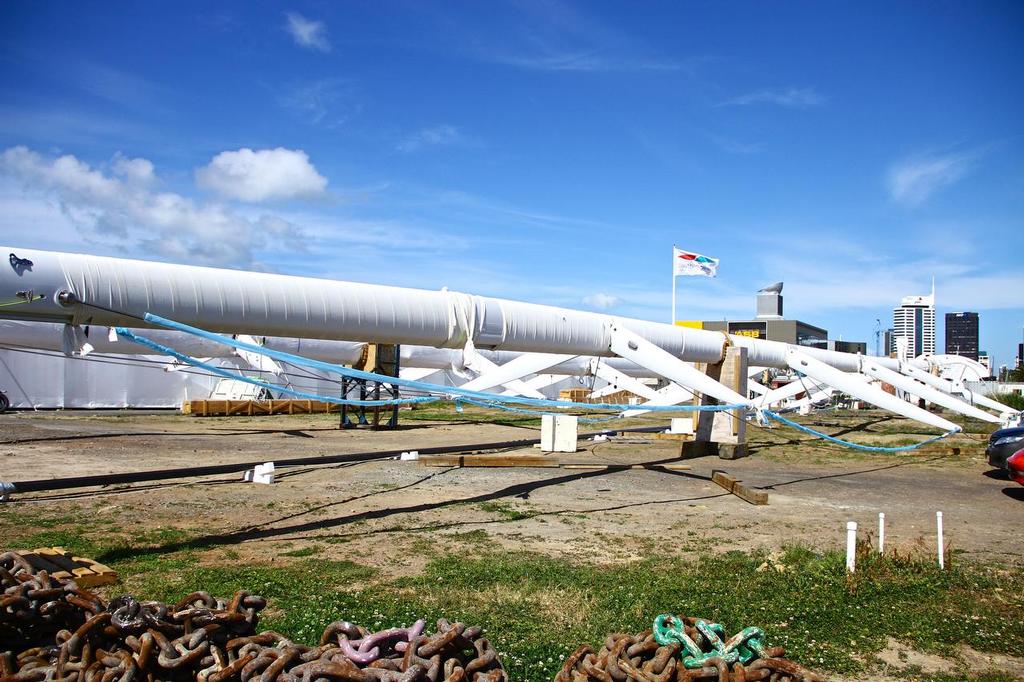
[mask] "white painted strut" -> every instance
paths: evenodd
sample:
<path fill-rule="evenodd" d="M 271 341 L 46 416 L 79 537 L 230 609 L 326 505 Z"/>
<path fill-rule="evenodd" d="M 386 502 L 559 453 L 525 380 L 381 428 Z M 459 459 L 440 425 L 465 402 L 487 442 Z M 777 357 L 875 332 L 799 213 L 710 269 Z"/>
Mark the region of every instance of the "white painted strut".
<path fill-rule="evenodd" d="M 488 388 L 500 384 L 516 395 L 542 399 L 546 397 L 536 390 L 529 387 L 520 379 L 512 375 L 507 378 L 501 377 L 493 383 L 486 380 L 481 383 L 490 384 Z M 466 355 L 466 366 L 482 375 L 498 376 L 502 367 L 467 348 Z"/>
<path fill-rule="evenodd" d="M 687 389 L 676 384 L 671 384 L 657 392 L 659 396 L 622 413 L 622 417 L 633 417 L 650 412 L 644 407 L 675 405 L 695 399 L 694 393 Z"/>
<path fill-rule="evenodd" d="M 793 348 L 788 351 L 787 359 L 791 368 L 821 382 L 894 413 L 910 418 L 946 431 L 960 431 L 960 426 L 900 399 L 864 382 L 862 377 L 850 375 L 835 369 Z"/>
<path fill-rule="evenodd" d="M 961 414 L 992 423 L 999 423 L 999 418 L 965 403 L 949 394 L 919 382 L 909 377 L 881 366 L 871 358 L 864 357 L 862 361 L 861 371 L 865 374 L 880 380 L 915 396 L 957 412 Z"/>
<path fill-rule="evenodd" d="M 812 392 L 821 388 L 823 384 L 806 377 L 799 377 L 784 385 L 769 391 L 763 397 L 756 401 L 758 405 L 766 407 L 780 402 L 788 398 L 793 397 L 802 392 L 806 392 L 809 397 Z"/>
<path fill-rule="evenodd" d="M 971 391 L 958 382 L 949 381 L 935 376 L 926 370 L 909 363 L 903 363 L 901 369 L 906 374 L 941 391 L 948 393 L 962 393 L 970 403 L 976 403 L 997 411 L 1004 417 L 1015 412 L 1010 407 L 976 392 Z"/>
<path fill-rule="evenodd" d="M 540 372 L 560 363 L 568 360 L 573 356 L 558 354 L 525 353 L 502 365 L 494 365 L 488 368 L 476 378 L 462 385 L 465 390 L 484 391 L 499 385 L 508 385 L 512 382 Z"/>
<path fill-rule="evenodd" d="M 623 326 L 620 320 L 611 325 L 611 336 L 610 349 L 617 355 L 628 359 L 639 365 L 684 387 L 708 395 L 728 404 L 750 405 L 750 400 L 675 357 Z"/>
<path fill-rule="evenodd" d="M 601 358 L 594 358 L 591 363 L 590 371 L 595 376 L 608 382 L 612 393 L 621 390 L 627 390 L 638 396 L 651 400 L 658 397 L 657 391 L 638 380 L 629 376 L 609 365 Z"/>

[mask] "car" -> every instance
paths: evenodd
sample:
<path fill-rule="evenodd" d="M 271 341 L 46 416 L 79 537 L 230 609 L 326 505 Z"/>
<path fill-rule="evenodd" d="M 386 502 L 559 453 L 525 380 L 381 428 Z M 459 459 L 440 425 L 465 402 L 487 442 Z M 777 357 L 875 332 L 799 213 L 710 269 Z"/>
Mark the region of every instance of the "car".
<path fill-rule="evenodd" d="M 1011 479 L 1024 486 L 1024 448 L 1021 448 L 1007 459 L 1007 471 Z"/>
<path fill-rule="evenodd" d="M 996 468 L 1005 470 L 1007 466 L 1007 459 L 1019 450 L 1024 447 L 1024 427 L 1013 427 L 997 430 L 991 434 L 986 452 L 989 464 Z"/>

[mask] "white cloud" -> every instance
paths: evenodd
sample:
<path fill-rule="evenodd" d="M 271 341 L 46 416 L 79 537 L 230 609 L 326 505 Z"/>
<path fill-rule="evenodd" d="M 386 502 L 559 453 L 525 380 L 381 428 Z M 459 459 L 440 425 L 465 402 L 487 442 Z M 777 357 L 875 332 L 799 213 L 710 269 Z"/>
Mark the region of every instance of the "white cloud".
<path fill-rule="evenodd" d="M 70 155 L 50 159 L 23 146 L 6 149 L 0 156 L 0 172 L 23 186 L 22 204 L 33 196 L 41 203 L 55 201 L 63 215 L 87 238 L 124 251 L 131 251 L 202 264 L 244 266 L 253 264 L 253 250 L 273 244 L 294 243 L 299 235 L 296 227 L 272 216 L 243 217 L 227 205 L 216 203 L 199 203 L 177 193 L 152 191 L 149 185 L 157 180 L 151 163 L 144 159 L 128 159 L 120 155 L 114 157 L 109 175 Z"/>
<path fill-rule="evenodd" d="M 895 201 L 904 205 L 913 206 L 921 204 L 936 192 L 960 180 L 968 174 L 973 158 L 971 154 L 950 154 L 942 156 L 929 156 L 906 159 L 893 165 L 888 171 L 886 182 L 891 198 Z"/>
<path fill-rule="evenodd" d="M 288 12 L 286 16 L 287 20 L 286 29 L 298 45 L 306 48 L 319 50 L 323 52 L 330 52 L 330 44 L 326 36 L 327 30 L 324 22 L 307 19 L 298 13 Z"/>
<path fill-rule="evenodd" d="M 785 107 L 806 109 L 821 106 L 826 102 L 824 97 L 811 88 L 802 88 L 790 87 L 779 89 L 765 89 L 745 94 L 723 102 L 719 106 L 733 105 L 738 106 L 746 106 L 758 104 L 770 104 Z"/>
<path fill-rule="evenodd" d="M 304 151 L 280 148 L 260 150 L 244 148 L 235 151 L 225 151 L 214 157 L 208 165 L 196 171 L 196 181 L 200 187 L 214 191 L 223 196 L 248 202 L 257 202 L 318 195 L 324 192 L 327 180 L 317 172 Z"/>
<path fill-rule="evenodd" d="M 128 182 L 143 185 L 150 185 L 155 179 L 154 165 L 149 160 L 142 158 L 128 158 L 120 153 L 116 153 L 114 158 L 112 168 L 114 174 L 122 177 Z"/>
<path fill-rule="evenodd" d="M 600 309 L 609 309 L 616 306 L 619 302 L 619 297 L 599 292 L 594 294 L 586 296 L 582 298 L 582 303 L 588 307 Z"/>
<path fill-rule="evenodd" d="M 444 146 L 462 143 L 464 138 L 456 127 L 449 125 L 441 125 L 436 127 L 426 128 L 418 131 L 396 146 L 400 152 L 410 153 L 429 147 Z"/>

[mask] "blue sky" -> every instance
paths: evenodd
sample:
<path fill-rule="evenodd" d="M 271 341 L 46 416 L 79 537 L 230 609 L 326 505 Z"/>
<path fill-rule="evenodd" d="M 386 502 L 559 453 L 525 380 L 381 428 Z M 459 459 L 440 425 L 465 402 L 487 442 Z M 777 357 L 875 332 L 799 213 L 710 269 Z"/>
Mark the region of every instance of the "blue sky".
<path fill-rule="evenodd" d="M 679 279 L 679 318 L 752 317 L 756 289 L 784 279 L 787 315 L 826 327 L 832 337 L 872 342 L 876 317 L 887 327 L 902 295 L 926 293 L 935 275 L 939 311 L 980 311 L 983 347 L 1009 365 L 1024 327 L 1024 87 L 1024 6 L 1016 2 L 788 3 L 426 2 L 46 3 L 8 1 L 0 6 L 0 235 L 11 244 L 465 291 L 669 321 L 672 244 L 722 259 L 718 279 Z"/>

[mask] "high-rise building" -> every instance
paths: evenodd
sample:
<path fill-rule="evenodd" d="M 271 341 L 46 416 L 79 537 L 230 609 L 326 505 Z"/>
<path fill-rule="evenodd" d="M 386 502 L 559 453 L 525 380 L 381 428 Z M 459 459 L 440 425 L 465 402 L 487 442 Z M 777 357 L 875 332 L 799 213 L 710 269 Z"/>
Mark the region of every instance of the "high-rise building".
<path fill-rule="evenodd" d="M 922 354 L 935 354 L 935 295 L 933 282 L 931 295 L 909 296 L 903 297 L 900 307 L 893 309 L 894 346 L 898 349 L 897 354 L 900 359 L 912 359 Z M 898 340 L 905 339 L 905 345 Z"/>
<path fill-rule="evenodd" d="M 945 314 L 945 353 L 967 357 L 978 361 L 979 339 L 979 317 L 977 312 L 953 312 Z"/>
<path fill-rule="evenodd" d="M 987 372 L 987 377 L 992 377 L 992 360 L 990 356 L 987 351 L 980 350 L 978 356 L 978 362 L 986 368 Z"/>
<path fill-rule="evenodd" d="M 895 336 L 893 328 L 889 328 L 883 331 L 883 344 L 882 357 L 892 357 L 896 351 L 895 344 Z"/>

